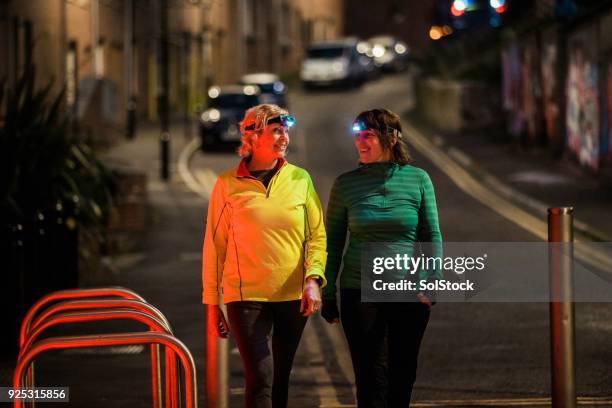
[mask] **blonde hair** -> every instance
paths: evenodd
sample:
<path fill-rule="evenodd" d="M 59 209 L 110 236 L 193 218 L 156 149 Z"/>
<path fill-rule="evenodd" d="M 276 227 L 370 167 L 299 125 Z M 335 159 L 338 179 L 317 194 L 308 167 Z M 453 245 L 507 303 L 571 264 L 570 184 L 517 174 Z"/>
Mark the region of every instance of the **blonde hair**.
<path fill-rule="evenodd" d="M 268 120 L 276 117 L 282 114 L 286 116 L 289 112 L 273 104 L 261 104 L 251 108 L 246 111 L 243 119 L 240 123 L 241 140 L 241 144 L 237 150 L 238 155 L 241 157 L 249 157 L 252 153 L 252 146 L 253 142 L 260 134 L 267 124 Z"/>

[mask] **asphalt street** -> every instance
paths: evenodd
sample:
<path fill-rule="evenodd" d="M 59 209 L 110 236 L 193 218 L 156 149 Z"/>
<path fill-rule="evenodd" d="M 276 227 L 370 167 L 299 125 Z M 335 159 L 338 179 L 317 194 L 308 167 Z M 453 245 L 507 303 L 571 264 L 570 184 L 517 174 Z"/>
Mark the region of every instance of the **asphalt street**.
<path fill-rule="evenodd" d="M 475 304 L 441 303 L 435 306 L 423 343 L 413 401 L 438 404 L 433 406 L 456 406 L 460 401 L 503 406 L 505 401 L 524 406 L 535 406 L 545 403 L 544 398 L 550 395 L 549 307 L 547 303 L 481 303 Z M 327 202 L 331 186 L 336 176 L 355 167 L 357 159 L 350 133 L 351 121 L 360 110 L 383 106 L 405 116 L 415 105 L 411 74 L 398 74 L 366 85 L 359 89 L 292 93 L 290 100 L 290 110 L 298 122 L 291 136 L 289 160 L 309 170 L 324 206 Z M 434 163 L 413 147 L 413 165 L 423 168 L 430 174 L 436 190 L 441 229 L 445 242 L 537 242 L 543 239 L 521 227 L 521 220 L 512 220 L 463 191 Z M 592 304 L 578 303 L 576 307 L 577 390 L 580 396 L 602 398 L 612 395 L 612 348 L 610 344 L 612 308 L 609 304 Z M 351 372 L 346 348 L 329 347 L 330 342 L 342 345 L 343 336 L 338 327 L 329 328 L 321 318 L 311 319 L 309 336 L 319 339 L 319 349 L 334 352 L 322 358 L 329 382 L 313 387 L 312 371 L 319 369 L 317 361 L 304 339 L 295 365 L 291 392 L 296 401 L 318 397 L 327 406 L 350 403 Z M 200 177 L 204 184 L 211 179 L 210 171 L 217 173 L 235 164 L 238 158 L 229 151 L 222 153 L 198 153 L 191 162 L 194 174 L 208 173 L 208 177 Z M 241 382 L 238 358 L 233 363 L 232 390 L 238 395 Z M 325 387 L 334 388 L 335 401 Z M 234 397 L 231 406 L 239 406 L 239 398 Z"/>
<path fill-rule="evenodd" d="M 136 251 L 108 260 L 111 273 L 90 285 L 121 285 L 136 291 L 165 314 L 173 327 L 175 335 L 189 347 L 197 365 L 199 406 L 205 406 L 206 367 L 204 309 L 201 303 L 201 252 L 208 196 L 217 174 L 237 164 L 238 158 L 232 151 L 202 152 L 197 147 L 197 139 L 184 138 L 180 127 L 172 127 L 172 153 L 171 182 L 159 182 L 159 129 L 153 126 L 143 126 L 136 139 L 116 147 L 103 159 L 144 171 L 148 178 L 147 190 L 151 212 L 149 227 Z M 550 406 L 549 303 L 438 303 L 434 308 L 423 342 L 413 400 L 413 407 L 506 406 Z M 412 79 L 409 73 L 385 77 L 355 90 L 335 90 L 306 93 L 296 91 L 290 94 L 290 111 L 298 120 L 291 137 L 289 160 L 309 171 L 325 208 L 334 178 L 358 164 L 350 133 L 351 121 L 360 110 L 383 106 L 405 116 L 415 106 Z M 544 222 L 540 215 L 507 210 L 510 205 L 475 181 L 466 182 L 459 160 L 452 164 L 433 147 L 422 147 L 438 138 L 425 130 L 418 135 L 406 118 L 404 124 L 415 166 L 425 169 L 430 175 L 435 187 L 443 239 L 447 242 L 537 242 L 543 239 L 533 224 Z M 70 387 L 71 407 L 148 407 L 151 401 L 148 352 L 142 346 L 92 351 L 61 351 L 49 354 L 37 362 L 37 385 L 62 385 Z M 355 405 L 351 362 L 341 327 L 329 325 L 316 314 L 309 321 L 299 348 L 291 378 L 290 408 L 333 407 L 350 407 Z M 576 377 L 580 406 L 612 407 L 612 303 L 576 303 Z M 228 345 L 229 371 L 229 407 L 243 407 L 244 379 L 237 349 L 231 339 Z M 77 333 L 95 333 L 109 331 L 143 330 L 135 325 L 100 324 L 73 329 Z M 2 385 L 8 385 L 11 371 L 3 368 Z M 49 334 L 71 334 L 63 328 Z M 512 161 L 500 156 L 510 169 Z"/>

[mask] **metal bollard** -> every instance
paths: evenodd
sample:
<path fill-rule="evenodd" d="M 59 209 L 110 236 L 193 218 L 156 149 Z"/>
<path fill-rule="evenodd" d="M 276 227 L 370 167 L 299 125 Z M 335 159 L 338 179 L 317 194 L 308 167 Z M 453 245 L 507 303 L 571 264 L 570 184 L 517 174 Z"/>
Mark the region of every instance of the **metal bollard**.
<path fill-rule="evenodd" d="M 229 395 L 229 349 L 228 340 L 219 338 L 218 335 L 217 322 L 213 317 L 210 306 L 206 306 L 206 398 L 207 406 L 217 408 L 227 408 L 229 403 L 228 397 Z M 224 313 L 226 313 L 225 307 L 221 306 Z"/>
<path fill-rule="evenodd" d="M 573 207 L 557 207 L 548 209 L 548 237 L 549 245 L 550 291 L 551 372 L 551 380 L 552 408 L 575 408 L 577 404 L 576 397 L 575 372 L 575 336 L 573 292 L 573 232 Z"/>

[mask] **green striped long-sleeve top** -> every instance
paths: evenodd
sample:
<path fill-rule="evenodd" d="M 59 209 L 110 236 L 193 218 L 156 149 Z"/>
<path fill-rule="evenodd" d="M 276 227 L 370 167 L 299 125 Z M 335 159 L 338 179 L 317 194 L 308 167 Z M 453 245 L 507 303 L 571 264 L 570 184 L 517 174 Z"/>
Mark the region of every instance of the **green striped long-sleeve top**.
<path fill-rule="evenodd" d="M 328 255 L 325 273 L 328 284 L 324 289 L 324 297 L 332 297 L 336 295 L 336 282 L 342 261 L 343 266 L 340 276 L 340 289 L 360 289 L 361 253 L 363 244 L 377 242 L 391 242 L 399 244 L 412 244 L 416 242 L 438 243 L 442 241 L 439 225 L 434 189 L 428 174 L 422 169 L 409 165 L 403 165 L 387 162 L 378 162 L 364 165 L 341 175 L 334 181 L 327 210 L 327 247 Z M 348 231 L 349 241 L 348 246 L 343 256 Z"/>

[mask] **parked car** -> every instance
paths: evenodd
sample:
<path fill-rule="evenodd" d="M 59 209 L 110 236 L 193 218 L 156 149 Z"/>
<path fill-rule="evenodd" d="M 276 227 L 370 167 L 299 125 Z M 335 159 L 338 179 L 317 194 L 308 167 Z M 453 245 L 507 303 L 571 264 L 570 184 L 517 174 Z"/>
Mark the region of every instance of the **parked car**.
<path fill-rule="evenodd" d="M 367 58 L 360 54 L 357 50 L 357 42 L 353 40 L 344 40 L 346 41 L 326 42 L 318 43 L 314 44 L 307 49 L 305 57 L 302 63 L 300 74 L 300 78 L 303 86 L 307 89 L 316 86 L 330 86 L 334 85 L 357 86 L 361 84 L 367 79 L 368 75 L 366 68 L 368 63 Z"/>
<path fill-rule="evenodd" d="M 286 109 L 288 107 L 286 94 L 287 92 L 287 87 L 276 74 L 264 72 L 253 73 L 242 76 L 240 83 L 244 85 L 257 85 L 260 89 L 262 102 L 275 104 Z"/>
<path fill-rule="evenodd" d="M 199 128 L 203 149 L 225 145 L 237 145 L 240 141 L 239 121 L 243 118 L 245 111 L 249 108 L 262 103 L 261 94 L 259 87 L 252 85 L 230 85 L 221 87 L 215 86 L 210 88 L 208 92 L 209 100 L 207 108 L 200 113 L 199 124 Z"/>
<path fill-rule="evenodd" d="M 381 75 L 381 69 L 376 63 L 372 50 L 372 45 L 367 41 L 362 40 L 357 42 L 356 48 L 360 55 L 361 63 L 363 65 L 367 75 L 368 80 L 378 79 Z"/>
<path fill-rule="evenodd" d="M 408 45 L 405 43 L 392 36 L 377 36 L 369 39 L 368 42 L 372 47 L 371 52 L 374 58 L 376 65 L 386 72 L 399 72 L 403 71 L 407 68 L 410 51 Z"/>

